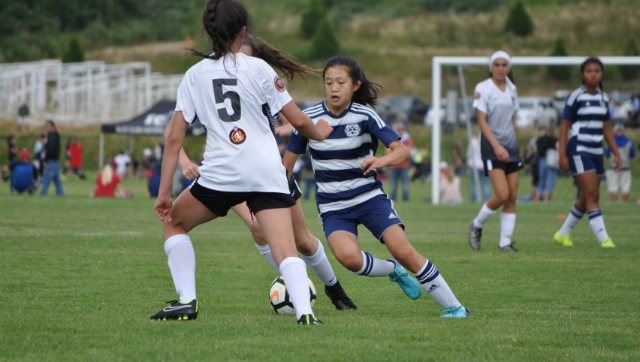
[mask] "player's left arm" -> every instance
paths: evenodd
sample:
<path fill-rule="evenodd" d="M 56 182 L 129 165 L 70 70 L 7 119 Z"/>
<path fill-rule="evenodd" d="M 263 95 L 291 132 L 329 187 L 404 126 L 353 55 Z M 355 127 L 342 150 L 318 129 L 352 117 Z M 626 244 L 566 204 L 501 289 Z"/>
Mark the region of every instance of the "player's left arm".
<path fill-rule="evenodd" d="M 603 135 L 607 142 L 611 151 L 615 156 L 616 172 L 620 171 L 622 166 L 621 164 L 621 160 L 617 146 L 609 120 L 603 122 Z"/>
<path fill-rule="evenodd" d="M 399 139 L 389 144 L 388 148 L 392 151 L 384 156 L 380 157 L 371 156 L 362 162 L 361 169 L 365 170 L 364 175 L 366 175 L 375 169 L 382 169 L 388 166 L 399 165 L 410 159 L 410 151 Z"/>
<path fill-rule="evenodd" d="M 282 121 L 285 124 L 276 128 L 276 136 L 277 138 L 284 137 L 289 137 L 294 129 L 293 126 L 288 120 L 281 112 L 279 116 Z"/>

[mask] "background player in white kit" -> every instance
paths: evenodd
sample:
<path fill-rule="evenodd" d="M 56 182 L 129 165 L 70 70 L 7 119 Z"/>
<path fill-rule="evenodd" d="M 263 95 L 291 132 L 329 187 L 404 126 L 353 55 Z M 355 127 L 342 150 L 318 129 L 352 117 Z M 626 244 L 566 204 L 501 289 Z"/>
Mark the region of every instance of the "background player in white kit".
<path fill-rule="evenodd" d="M 500 219 L 501 225 L 501 232 L 498 250 L 513 252 L 518 252 L 512 245 L 511 238 L 515 228 L 517 191 L 519 180 L 519 171 L 522 167 L 522 162 L 515 130 L 515 113 L 519 108 L 517 90 L 511 78 L 510 57 L 505 51 L 497 51 L 490 57 L 490 78 L 478 84 L 475 90 L 475 99 L 473 105 L 477 112 L 478 124 L 481 131 L 481 152 L 484 165 L 485 173 L 490 179 L 496 194 L 484 204 L 476 218 L 471 221 L 469 227 L 469 244 L 475 250 L 479 250 L 481 246 L 481 238 L 484 225 L 496 212 L 498 208 L 503 207 Z"/>
<path fill-rule="evenodd" d="M 187 232 L 198 225 L 226 215 L 232 206 L 245 202 L 254 214 L 264 233 L 283 276 L 296 311 L 299 324 L 321 324 L 311 311 L 306 266 L 297 256 L 289 208 L 295 204 L 290 194 L 286 174 L 278 152 L 271 124 L 262 111 L 265 104 L 277 113 L 281 111 L 300 132 L 313 139 L 323 140 L 333 130 L 325 121 L 315 124 L 297 108 L 274 70 L 261 60 L 243 55 L 240 50 L 249 22 L 249 16 L 244 6 L 235 0 L 209 0 L 203 14 L 204 27 L 212 42 L 213 53 L 207 56 L 192 49 L 192 53 L 206 58 L 188 70 L 178 91 L 176 110 L 166 142 L 160 191 L 154 207 L 156 214 L 164 223 L 164 245 L 175 286 L 180 298 L 150 317 L 157 320 L 177 319 L 182 320 L 197 318 L 198 310 L 195 283 L 195 254 Z M 170 195 L 171 179 L 175 171 L 187 127 L 198 117 L 207 130 L 207 146 L 199 178 L 173 202 Z"/>

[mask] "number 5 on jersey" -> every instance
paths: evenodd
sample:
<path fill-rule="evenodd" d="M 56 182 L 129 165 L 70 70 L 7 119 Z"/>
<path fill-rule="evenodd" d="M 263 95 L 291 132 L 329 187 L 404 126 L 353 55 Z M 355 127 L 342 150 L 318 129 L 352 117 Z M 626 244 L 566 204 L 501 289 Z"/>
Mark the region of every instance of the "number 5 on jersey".
<path fill-rule="evenodd" d="M 222 85 L 231 86 L 237 86 L 237 79 L 214 79 L 213 84 L 215 100 L 216 104 L 224 104 L 226 99 L 230 99 L 232 108 L 234 113 L 230 116 L 226 108 L 226 107 L 217 109 L 218 115 L 223 122 L 237 122 L 241 117 L 241 106 L 239 94 L 233 91 L 228 91 L 223 93 Z"/>

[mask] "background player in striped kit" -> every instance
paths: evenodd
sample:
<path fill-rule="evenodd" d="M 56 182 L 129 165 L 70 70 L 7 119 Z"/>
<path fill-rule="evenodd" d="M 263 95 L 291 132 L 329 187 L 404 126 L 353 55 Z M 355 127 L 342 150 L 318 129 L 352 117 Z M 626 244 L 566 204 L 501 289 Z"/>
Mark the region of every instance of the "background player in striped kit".
<path fill-rule="evenodd" d="M 582 63 L 580 69 L 583 80 L 583 85 L 571 93 L 567 100 L 564 110 L 560 133 L 560 168 L 566 172 L 571 171 L 581 189 L 580 198 L 572 208 L 561 229 L 554 235 L 554 239 L 563 246 L 574 246 L 569 234 L 587 212 L 589 219 L 589 223 L 598 241 L 602 247 L 612 248 L 616 246 L 607 233 L 599 206 L 599 188 L 604 172 L 602 139 L 605 138 L 615 158 L 616 173 L 621 170 L 621 160 L 610 124 L 609 105 L 609 97 L 603 92 L 602 81 L 604 66 L 598 58 L 590 57 Z M 567 135 L 570 127 L 571 136 L 567 144 Z"/>
<path fill-rule="evenodd" d="M 407 296 L 413 299 L 419 298 L 422 289 L 438 302 L 443 309 L 440 316 L 462 318 L 471 315 L 458 301 L 447 284 L 434 265 L 415 250 L 406 237 L 403 224 L 377 178 L 376 169 L 403 163 L 411 157 L 409 151 L 401 141 L 399 135 L 385 124 L 375 112 L 365 105 L 376 106 L 378 87 L 366 78 L 356 61 L 346 56 L 337 56 L 328 60 L 323 71 L 323 77 L 327 100 L 304 111 L 316 122 L 326 118 L 335 130 L 324 142 L 313 141 L 296 131 L 291 136 L 284 159 L 285 167 L 291 172 L 298 155 L 305 153 L 309 145 L 317 188 L 316 201 L 327 240 L 332 251 L 341 264 L 354 273 L 371 277 L 389 277 L 401 287 Z M 362 223 L 380 242 L 384 243 L 395 259 L 381 260 L 360 249 L 357 237 L 357 226 Z M 375 157 L 379 139 L 392 151 L 382 157 Z M 415 274 L 422 286 L 409 276 L 403 266 Z"/>
<path fill-rule="evenodd" d="M 503 51 L 497 51 L 490 57 L 490 78 L 478 84 L 475 90 L 475 99 L 473 105 L 476 109 L 479 127 L 481 131 L 481 152 L 484 165 L 485 175 L 489 176 L 494 189 L 495 195 L 484 204 L 476 218 L 469 223 L 469 244 L 475 250 L 480 250 L 483 226 L 496 212 L 498 208 L 502 207 L 502 212 L 500 216 L 501 232 L 498 250 L 513 252 L 517 252 L 511 240 L 515 227 L 517 190 L 519 182 L 519 171 L 522 167 L 522 161 L 516 135 L 515 114 L 519 108 L 517 90 L 513 82 L 509 55 Z"/>
<path fill-rule="evenodd" d="M 291 179 L 289 183 L 290 192 L 296 203 L 291 209 L 295 241 L 300 256 L 325 286 L 325 293 L 331 300 L 335 307 L 339 310 L 357 309 L 356 305 L 351 301 L 338 280 L 325 253 L 323 243 L 308 230 L 300 199 L 301 193 L 295 180 Z M 260 38 L 250 35 L 244 38 L 241 50 L 244 54 L 261 59 L 288 76 L 290 81 L 295 73 L 302 75 L 309 73 L 310 69 L 292 61 L 286 53 L 272 47 Z M 231 208 L 243 221 L 249 229 L 257 249 L 271 265 L 278 275 L 280 274 L 279 267 L 275 261 L 265 235 L 260 226 L 253 216 L 245 201 L 244 202 Z M 193 180 L 200 176 L 199 165 L 192 163 L 185 151 L 181 148 L 179 161 L 185 178 Z M 275 115 L 272 115 L 267 105 L 263 110 L 272 127 L 275 127 Z M 278 127 L 282 129 L 287 129 L 287 134 L 278 134 L 277 137 L 289 136 L 293 128 L 283 115 L 279 116 L 287 122 L 287 127 Z M 171 128 L 169 124 L 167 130 Z"/>
<path fill-rule="evenodd" d="M 242 54 L 240 49 L 250 23 L 247 10 L 236 0 L 208 0 L 203 16 L 203 23 L 212 43 L 212 52 L 209 56 L 192 49 L 192 54 L 205 58 L 188 70 L 178 90 L 176 109 L 168 135 L 163 160 L 163 171 L 159 194 L 154 206 L 156 214 L 163 222 L 164 246 L 174 283 L 180 298 L 150 317 L 157 320 L 198 318 L 195 281 L 195 254 L 188 232 L 199 225 L 226 215 L 232 206 L 245 202 L 255 215 L 271 246 L 295 308 L 299 324 L 310 325 L 323 324 L 315 318 L 311 308 L 306 267 L 303 261 L 297 257 L 291 219 L 290 207 L 296 204 L 288 191 L 286 171 L 283 167 L 270 124 L 264 121 L 263 106 L 267 104 L 276 112 L 282 111 L 299 131 L 314 139 L 324 140 L 332 130 L 326 121 L 313 122 L 297 108 L 277 74 L 265 61 Z M 207 130 L 208 141 L 199 178 L 172 203 L 170 188 L 187 128 L 197 117 Z"/>

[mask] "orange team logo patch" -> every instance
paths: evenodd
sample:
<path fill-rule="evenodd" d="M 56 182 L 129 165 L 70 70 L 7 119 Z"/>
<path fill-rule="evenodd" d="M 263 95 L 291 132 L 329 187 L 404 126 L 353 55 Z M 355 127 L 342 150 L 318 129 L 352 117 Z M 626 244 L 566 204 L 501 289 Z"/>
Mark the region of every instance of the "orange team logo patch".
<path fill-rule="evenodd" d="M 246 133 L 241 129 L 237 127 L 234 127 L 229 136 L 230 141 L 233 143 L 238 145 L 243 143 L 246 139 Z"/>
<path fill-rule="evenodd" d="M 276 76 L 274 79 L 274 84 L 276 89 L 280 92 L 284 92 L 286 89 L 284 84 L 280 78 L 278 77 L 280 76 Z"/>
<path fill-rule="evenodd" d="M 475 99 L 477 100 L 481 98 L 481 96 L 480 92 L 476 92 L 475 95 Z"/>

